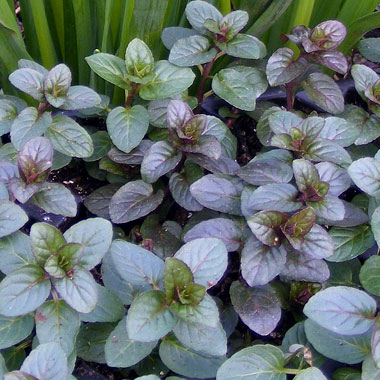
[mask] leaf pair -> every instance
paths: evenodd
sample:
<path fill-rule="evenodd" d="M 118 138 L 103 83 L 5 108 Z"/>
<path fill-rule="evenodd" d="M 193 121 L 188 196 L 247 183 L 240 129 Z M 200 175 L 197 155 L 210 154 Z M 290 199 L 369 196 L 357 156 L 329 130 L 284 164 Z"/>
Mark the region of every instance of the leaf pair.
<path fill-rule="evenodd" d="M 100 103 L 100 98 L 92 89 L 82 86 L 71 86 L 71 73 L 68 67 L 64 64 L 60 64 L 54 67 L 49 71 L 35 62 L 22 59 L 18 63 L 19 69 L 13 72 L 9 77 L 10 82 L 18 89 L 26 93 L 41 103 L 48 103 L 54 107 L 66 110 L 77 110 L 94 107 Z"/>
<path fill-rule="evenodd" d="M 26 314 L 35 310 L 44 302 L 50 293 L 52 283 L 56 290 L 69 306 L 82 313 L 88 313 L 94 309 L 98 299 L 96 283 L 88 270 L 99 263 L 111 244 L 112 234 L 111 224 L 107 221 L 99 218 L 95 218 L 81 222 L 73 226 L 65 233 L 65 237 L 54 227 L 45 223 L 37 223 L 32 226 L 30 238 L 31 246 L 35 259 L 25 265 L 18 266 L 16 270 L 9 272 L 0 285 L 1 300 L 0 305 L 0 314 L 7 316 L 17 316 Z M 101 230 L 101 235 L 96 236 Z"/>

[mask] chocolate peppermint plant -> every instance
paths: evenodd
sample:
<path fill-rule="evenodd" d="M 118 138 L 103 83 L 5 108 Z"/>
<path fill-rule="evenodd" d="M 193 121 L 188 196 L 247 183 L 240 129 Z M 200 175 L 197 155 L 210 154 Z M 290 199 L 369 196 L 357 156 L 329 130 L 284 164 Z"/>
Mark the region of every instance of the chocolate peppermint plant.
<path fill-rule="evenodd" d="M 338 114 L 344 111 L 344 101 L 343 96 L 339 88 L 333 79 L 327 75 L 319 72 L 317 67 L 311 63 L 319 64 L 340 74 L 346 74 L 348 70 L 348 65 L 345 56 L 336 49 L 343 41 L 346 35 L 346 28 L 341 22 L 334 20 L 330 20 L 321 23 L 312 29 L 304 26 L 297 26 L 293 28 L 290 34 L 283 35 L 284 43 L 288 40 L 296 44 L 300 51 L 297 58 L 293 50 L 287 47 L 281 48 L 275 51 L 268 61 L 266 72 L 269 84 L 273 86 L 285 85 L 287 96 L 287 106 L 288 110 L 293 109 L 295 95 L 298 87 L 302 86 L 310 100 L 327 112 L 334 114 Z"/>

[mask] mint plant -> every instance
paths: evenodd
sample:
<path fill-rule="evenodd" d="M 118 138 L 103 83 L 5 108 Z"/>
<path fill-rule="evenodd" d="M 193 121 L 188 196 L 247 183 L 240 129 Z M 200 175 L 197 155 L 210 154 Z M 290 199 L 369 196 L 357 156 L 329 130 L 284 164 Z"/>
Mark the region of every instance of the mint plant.
<path fill-rule="evenodd" d="M 268 81 L 271 86 L 285 85 L 287 96 L 287 106 L 288 110 L 293 109 L 295 94 L 299 86 L 302 86 L 309 98 L 317 105 L 327 112 L 334 114 L 338 114 L 344 111 L 344 101 L 343 96 L 339 88 L 332 78 L 322 73 L 317 71 L 315 66 L 309 63 L 317 63 L 334 71 L 341 74 L 346 74 L 348 70 L 348 65 L 345 56 L 336 49 L 343 41 L 346 35 L 346 29 L 343 24 L 335 20 L 329 20 L 319 24 L 311 30 L 307 27 L 303 26 L 297 26 L 293 28 L 290 34 L 283 35 L 284 43 L 288 40 L 294 43 L 300 49 L 300 55 L 296 58 L 293 50 L 287 47 L 276 50 L 269 59 L 266 69 Z"/>

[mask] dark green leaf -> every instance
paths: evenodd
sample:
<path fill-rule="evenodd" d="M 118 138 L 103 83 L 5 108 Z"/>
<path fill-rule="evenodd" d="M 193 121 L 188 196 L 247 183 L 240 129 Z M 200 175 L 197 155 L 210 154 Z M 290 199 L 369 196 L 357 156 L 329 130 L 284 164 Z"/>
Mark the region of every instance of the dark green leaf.
<path fill-rule="evenodd" d="M 40 102 L 45 102 L 44 91 L 44 75 L 38 71 L 28 68 L 22 68 L 15 71 L 9 76 L 9 80 L 15 87 L 31 96 L 36 100 Z"/>
<path fill-rule="evenodd" d="M 31 314 L 19 317 L 13 318 L 9 318 L 0 316 L 0 349 L 11 347 L 22 341 L 30 335 L 34 327 L 34 320 Z"/>
<path fill-rule="evenodd" d="M 137 219 L 146 215 L 155 210 L 161 203 L 164 195 L 162 190 L 158 190 L 157 193 L 153 193 L 153 189 L 151 185 L 141 180 L 132 181 L 121 187 L 114 195 L 111 200 L 110 207 L 110 214 L 111 218 L 114 223 L 125 223 Z"/>
<path fill-rule="evenodd" d="M 226 53 L 231 56 L 240 58 L 249 59 L 258 59 L 266 57 L 267 51 L 265 45 L 257 38 L 253 36 L 246 34 L 238 34 L 230 41 L 226 45 Z"/>
<path fill-rule="evenodd" d="M 142 105 L 137 105 L 131 108 L 118 107 L 114 109 L 108 114 L 106 124 L 107 122 L 107 128 L 113 143 L 122 151 L 128 153 L 134 148 L 138 146 L 148 130 L 149 118 L 147 110 Z"/>
<path fill-rule="evenodd" d="M 77 85 L 79 86 L 71 86 L 68 91 L 64 103 L 60 108 L 66 110 L 76 110 L 91 109 L 95 107 L 100 105 L 101 99 L 99 95 L 93 90 L 87 87 Z"/>
<path fill-rule="evenodd" d="M 127 332 L 129 339 L 141 342 L 150 342 L 155 341 L 163 337 L 169 333 L 177 322 L 177 318 L 169 308 L 168 309 L 167 301 L 163 292 L 155 290 L 149 290 L 138 295 L 134 300 L 128 312 L 126 323 Z"/>
<path fill-rule="evenodd" d="M 126 326 L 126 320 L 124 317 L 110 334 L 107 339 L 104 349 L 105 353 L 105 358 L 108 366 L 113 367 L 120 367 L 125 368 L 136 364 L 148 355 L 149 355 L 157 343 L 157 341 L 149 342 L 140 342 L 130 339 L 127 333 Z"/>
<path fill-rule="evenodd" d="M 222 19 L 222 15 L 216 7 L 211 4 L 204 1 L 194 1 L 188 3 L 185 10 L 187 18 L 193 28 L 198 31 L 202 33 L 202 34 L 207 32 L 207 30 L 204 26 L 205 20 L 209 19 L 213 20 L 219 23 Z"/>
<path fill-rule="evenodd" d="M 8 200 L 0 200 L 0 238 L 11 234 L 19 229 L 28 221 L 28 217 L 21 207 Z"/>
<path fill-rule="evenodd" d="M 360 281 L 364 288 L 366 290 L 372 294 L 376 295 L 380 295 L 379 279 L 380 257 L 378 256 L 372 256 L 366 260 L 360 271 Z"/>
<path fill-rule="evenodd" d="M 151 74 L 153 70 L 154 64 L 154 59 L 151 51 L 147 45 L 141 40 L 137 38 L 135 38 L 128 44 L 125 55 L 125 63 L 128 74 L 134 76 L 141 78 L 145 77 Z"/>

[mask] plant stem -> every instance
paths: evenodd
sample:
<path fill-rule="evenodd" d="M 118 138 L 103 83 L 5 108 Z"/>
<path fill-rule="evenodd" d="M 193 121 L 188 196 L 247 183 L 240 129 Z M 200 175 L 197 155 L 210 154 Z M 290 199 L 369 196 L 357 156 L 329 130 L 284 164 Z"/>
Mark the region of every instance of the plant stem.
<path fill-rule="evenodd" d="M 44 103 L 40 103 L 38 107 L 38 117 L 41 117 L 44 112 L 50 105 L 49 103 L 45 102 Z"/>
<path fill-rule="evenodd" d="M 139 84 L 137 83 L 133 83 L 132 88 L 128 93 L 127 98 L 125 103 L 125 107 L 131 107 L 133 99 L 134 99 L 137 94 L 139 86 Z"/>
<path fill-rule="evenodd" d="M 287 110 L 289 111 L 293 109 L 294 107 L 294 100 L 295 96 L 293 84 L 287 83 L 286 85 L 285 83 L 286 92 L 287 106 Z"/>
<path fill-rule="evenodd" d="M 215 56 L 211 61 L 207 63 L 203 71 L 200 83 L 198 89 L 197 94 L 198 106 L 196 110 L 198 110 L 198 108 L 200 108 L 201 103 L 203 99 L 203 96 L 205 85 L 207 78 L 208 77 L 215 62 L 216 58 Z"/>
<path fill-rule="evenodd" d="M 296 375 L 300 373 L 302 371 L 298 369 L 296 369 L 285 368 L 281 370 L 281 373 L 289 374 L 292 375 Z"/>

